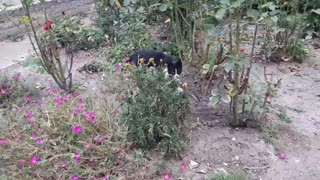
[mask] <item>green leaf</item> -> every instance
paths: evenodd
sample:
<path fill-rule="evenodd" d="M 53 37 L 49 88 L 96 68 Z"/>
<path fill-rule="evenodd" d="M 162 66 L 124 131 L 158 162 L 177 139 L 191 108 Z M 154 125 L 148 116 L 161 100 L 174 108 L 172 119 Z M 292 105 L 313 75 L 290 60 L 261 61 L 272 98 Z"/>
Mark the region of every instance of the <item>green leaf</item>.
<path fill-rule="evenodd" d="M 224 5 L 230 5 L 230 0 L 220 0 L 220 3 Z"/>
<path fill-rule="evenodd" d="M 222 19 L 225 14 L 227 9 L 223 8 L 220 9 L 216 12 L 215 17 L 218 19 Z"/>
<path fill-rule="evenodd" d="M 215 106 L 220 100 L 220 97 L 216 96 L 212 96 L 214 97 L 210 97 L 209 101 L 210 100 L 209 102 L 211 106 Z"/>
<path fill-rule="evenodd" d="M 234 68 L 234 63 L 230 62 L 226 62 L 223 66 L 226 71 L 229 72 Z"/>
<path fill-rule="evenodd" d="M 224 94 L 221 98 L 221 102 L 222 101 L 226 103 L 230 103 L 231 102 L 231 98 L 228 94 Z"/>
<path fill-rule="evenodd" d="M 314 9 L 311 11 L 317 14 L 320 15 L 320 8 L 318 9 Z"/>
<path fill-rule="evenodd" d="M 168 8 L 168 4 L 163 3 L 159 6 L 159 10 L 163 12 L 167 10 Z"/>
<path fill-rule="evenodd" d="M 205 70 L 209 70 L 210 68 L 210 64 L 205 64 L 201 67 Z"/>
<path fill-rule="evenodd" d="M 259 12 L 257 10 L 253 9 L 248 9 L 247 12 L 247 16 L 252 18 L 256 20 L 256 18 L 257 20 L 259 16 Z"/>
<path fill-rule="evenodd" d="M 272 16 L 271 19 L 273 22 L 277 22 L 278 21 L 278 17 L 276 16 Z"/>
<path fill-rule="evenodd" d="M 128 6 L 130 4 L 131 0 L 124 0 L 123 3 L 124 6 Z"/>
<path fill-rule="evenodd" d="M 211 95 L 217 97 L 215 96 L 220 96 L 221 94 L 220 90 L 216 89 L 214 89 L 211 91 Z"/>
<path fill-rule="evenodd" d="M 230 7 L 237 8 L 241 6 L 244 1 L 245 3 L 245 0 L 238 0 L 230 5 L 232 6 Z"/>

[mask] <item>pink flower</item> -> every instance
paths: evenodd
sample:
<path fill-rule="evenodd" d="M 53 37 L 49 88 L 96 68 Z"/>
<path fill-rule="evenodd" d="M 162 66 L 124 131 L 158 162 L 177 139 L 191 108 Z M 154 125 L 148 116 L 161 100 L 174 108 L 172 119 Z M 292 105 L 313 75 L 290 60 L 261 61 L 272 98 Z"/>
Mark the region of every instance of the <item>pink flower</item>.
<path fill-rule="evenodd" d="M 73 98 L 74 97 L 78 96 L 78 95 L 74 90 L 72 93 Z"/>
<path fill-rule="evenodd" d="M 279 152 L 281 153 L 277 153 L 279 154 L 277 155 L 279 159 L 283 160 L 287 158 L 287 157 L 286 153 L 282 152 Z"/>
<path fill-rule="evenodd" d="M 5 139 L 0 139 L 0 145 L 6 145 L 7 144 L 7 140 Z"/>
<path fill-rule="evenodd" d="M 12 140 L 18 142 L 22 141 L 23 137 L 22 135 L 18 135 L 13 137 L 12 136 Z"/>
<path fill-rule="evenodd" d="M 32 112 L 27 110 L 25 113 L 26 117 L 27 115 L 28 121 L 28 122 L 32 122 L 33 116 Z"/>
<path fill-rule="evenodd" d="M 84 101 L 81 97 L 78 101 L 79 103 L 83 103 Z"/>
<path fill-rule="evenodd" d="M 15 81 L 19 81 L 20 79 L 20 74 L 18 74 L 20 73 L 16 74 L 12 77 Z"/>
<path fill-rule="evenodd" d="M 24 101 L 27 102 L 28 102 L 32 99 L 28 96 L 26 96 L 25 98 L 24 96 Z"/>
<path fill-rule="evenodd" d="M 38 138 L 35 142 L 35 144 L 39 145 L 43 143 L 43 138 Z"/>
<path fill-rule="evenodd" d="M 164 175 L 164 179 L 167 180 L 171 180 L 171 174 L 169 173 L 165 173 Z"/>
<path fill-rule="evenodd" d="M 70 99 L 70 97 L 68 96 L 63 96 L 62 99 L 64 101 L 69 101 Z"/>
<path fill-rule="evenodd" d="M 39 135 L 35 132 L 31 134 L 31 138 L 34 139 Z"/>
<path fill-rule="evenodd" d="M 245 53 L 245 49 L 243 48 L 241 48 L 240 51 L 241 54 L 244 54 Z"/>
<path fill-rule="evenodd" d="M 63 98 L 59 98 L 55 100 L 55 104 L 58 105 L 59 105 L 65 100 Z"/>
<path fill-rule="evenodd" d="M 120 63 L 118 64 L 117 64 L 115 68 L 116 68 L 116 71 L 121 71 L 122 67 Z"/>
<path fill-rule="evenodd" d="M 20 111 L 22 108 L 23 107 L 17 106 L 15 108 L 16 111 Z"/>
<path fill-rule="evenodd" d="M 75 125 L 77 126 L 73 126 L 72 131 L 74 134 L 77 134 L 81 133 L 83 129 L 81 125 Z"/>
<path fill-rule="evenodd" d="M 125 150 L 123 148 L 119 148 L 118 153 L 125 153 Z"/>
<path fill-rule="evenodd" d="M 124 59 L 124 61 L 129 61 L 130 58 L 127 56 L 125 56 Z"/>
<path fill-rule="evenodd" d="M 71 180 L 78 180 L 78 176 L 76 175 L 75 175 L 71 177 Z"/>
<path fill-rule="evenodd" d="M 1 94 L 6 94 L 6 90 L 4 89 L 2 89 L 0 90 Z"/>
<path fill-rule="evenodd" d="M 75 163 L 77 163 L 78 162 L 80 158 L 80 154 L 77 152 L 74 153 L 74 158 L 73 158 Z"/>
<path fill-rule="evenodd" d="M 91 121 L 92 124 L 95 124 L 96 122 L 95 118 L 96 116 L 95 112 L 87 112 L 84 116 L 85 121 Z"/>
<path fill-rule="evenodd" d="M 94 143 L 97 144 L 105 140 L 107 138 L 103 135 L 99 135 L 95 138 Z"/>
<path fill-rule="evenodd" d="M 183 171 L 187 170 L 187 164 L 186 163 L 182 163 L 181 166 L 181 170 Z"/>
<path fill-rule="evenodd" d="M 33 157 L 29 160 L 29 162 L 31 165 L 35 165 L 39 163 L 40 160 L 41 159 L 35 156 Z"/>
<path fill-rule="evenodd" d="M 59 165 L 59 167 L 64 168 L 68 165 L 67 164 L 66 162 L 60 162 Z"/>

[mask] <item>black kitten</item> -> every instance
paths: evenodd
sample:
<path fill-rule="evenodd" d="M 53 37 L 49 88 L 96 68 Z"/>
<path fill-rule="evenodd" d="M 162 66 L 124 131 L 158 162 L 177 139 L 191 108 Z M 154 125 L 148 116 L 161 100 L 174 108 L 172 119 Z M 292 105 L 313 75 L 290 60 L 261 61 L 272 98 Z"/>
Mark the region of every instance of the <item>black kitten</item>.
<path fill-rule="evenodd" d="M 168 74 L 173 75 L 177 74 L 180 75 L 182 71 L 182 63 L 180 59 L 176 57 L 173 57 L 162 52 L 161 52 L 154 50 L 139 50 L 134 53 L 136 54 L 131 55 L 128 62 L 129 62 L 137 66 L 142 62 L 138 62 L 141 60 L 139 59 L 143 59 L 143 63 L 147 65 L 149 67 L 153 66 L 156 67 L 161 67 L 166 65 L 167 66 Z"/>

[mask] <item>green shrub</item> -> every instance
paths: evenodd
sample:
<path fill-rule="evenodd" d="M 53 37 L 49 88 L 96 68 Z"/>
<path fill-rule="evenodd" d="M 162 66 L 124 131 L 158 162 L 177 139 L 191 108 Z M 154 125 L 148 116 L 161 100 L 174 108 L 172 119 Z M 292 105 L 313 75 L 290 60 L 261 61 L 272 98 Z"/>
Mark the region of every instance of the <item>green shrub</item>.
<path fill-rule="evenodd" d="M 102 46 L 104 42 L 105 39 L 103 31 L 99 30 L 97 30 L 87 27 L 82 24 L 81 24 L 80 20 L 75 17 L 62 16 L 53 21 L 52 31 L 54 40 L 58 42 L 63 46 L 69 47 L 73 50 L 85 50 L 98 48 Z M 39 36 L 42 42 L 47 41 L 49 37 L 49 32 L 47 31 L 41 31 Z"/>
<path fill-rule="evenodd" d="M 144 67 L 140 67 L 132 72 L 131 76 L 139 91 L 132 94 L 127 100 L 122 112 L 121 118 L 128 125 L 128 139 L 131 140 L 139 145 L 143 148 L 148 149 L 153 148 L 157 146 L 166 156 L 177 156 L 182 149 L 185 138 L 183 131 L 184 127 L 184 121 L 189 111 L 189 102 L 185 93 L 178 91 L 179 83 L 173 80 L 167 79 L 162 71 L 149 71 Z"/>

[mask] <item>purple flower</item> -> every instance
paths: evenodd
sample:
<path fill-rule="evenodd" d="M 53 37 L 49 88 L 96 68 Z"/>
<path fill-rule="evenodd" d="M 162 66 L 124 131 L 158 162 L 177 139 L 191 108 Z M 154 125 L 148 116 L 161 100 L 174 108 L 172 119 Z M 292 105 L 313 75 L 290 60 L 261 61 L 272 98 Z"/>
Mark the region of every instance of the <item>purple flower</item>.
<path fill-rule="evenodd" d="M 83 129 L 81 125 L 77 125 L 72 127 L 72 131 L 74 134 L 78 134 L 82 132 Z"/>
<path fill-rule="evenodd" d="M 16 75 L 15 73 L 13 77 L 12 77 L 15 81 L 19 81 L 20 79 L 20 74 L 18 72 Z"/>
<path fill-rule="evenodd" d="M 83 103 L 84 101 L 81 97 L 78 101 L 79 103 Z"/>
<path fill-rule="evenodd" d="M 0 139 L 0 145 L 6 145 L 7 144 L 7 140 L 5 139 Z"/>
<path fill-rule="evenodd" d="M 2 89 L 0 90 L 1 94 L 6 94 L 6 90 L 4 89 Z"/>
<path fill-rule="evenodd" d="M 59 105 L 65 100 L 63 98 L 59 98 L 55 100 L 55 104 L 58 105 Z"/>
<path fill-rule="evenodd" d="M 2 86 L 2 88 L 7 88 L 8 86 L 8 84 L 7 83 L 3 83 Z"/>
<path fill-rule="evenodd" d="M 171 174 L 169 173 L 165 173 L 164 175 L 164 179 L 167 180 L 171 180 Z"/>
<path fill-rule="evenodd" d="M 78 180 L 78 176 L 76 175 L 75 175 L 71 177 L 71 180 Z"/>
<path fill-rule="evenodd" d="M 283 160 L 287 158 L 287 157 L 286 153 L 282 152 L 279 152 L 281 153 L 277 153 L 279 154 L 277 155 L 279 159 Z"/>
<path fill-rule="evenodd" d="M 130 58 L 127 56 L 126 55 L 123 59 L 125 60 L 123 61 L 129 61 Z"/>
<path fill-rule="evenodd" d="M 73 158 L 75 163 L 77 163 L 78 162 L 80 158 L 80 154 L 77 152 L 74 153 L 74 158 Z"/>
<path fill-rule="evenodd" d="M 70 99 L 70 97 L 68 96 L 63 96 L 62 99 L 64 101 L 69 101 Z"/>
<path fill-rule="evenodd" d="M 41 158 L 35 156 L 33 157 L 29 160 L 29 162 L 31 165 L 35 165 L 39 163 L 40 159 Z"/>
<path fill-rule="evenodd" d="M 24 167 L 25 163 L 23 160 L 19 160 L 17 163 L 18 168 L 20 168 L 20 169 Z"/>
<path fill-rule="evenodd" d="M 25 113 L 28 119 L 28 122 L 32 122 L 33 116 L 32 112 L 27 110 Z"/>
<path fill-rule="evenodd" d="M 32 99 L 28 96 L 26 96 L 25 98 L 24 96 L 24 101 L 27 102 L 28 102 Z"/>
<path fill-rule="evenodd" d="M 74 97 L 78 96 L 78 95 L 74 90 L 72 93 L 73 98 Z"/>
<path fill-rule="evenodd" d="M 66 162 L 60 162 L 59 165 L 59 167 L 64 168 L 68 165 L 67 164 Z"/>
<path fill-rule="evenodd" d="M 121 71 L 122 67 L 120 63 L 115 66 L 116 70 L 117 71 Z"/>
<path fill-rule="evenodd" d="M 186 163 L 182 163 L 181 166 L 181 170 L 183 171 L 187 170 L 187 164 Z"/>
<path fill-rule="evenodd" d="M 39 145 L 43 143 L 43 138 L 38 138 L 35 142 L 35 144 Z"/>

